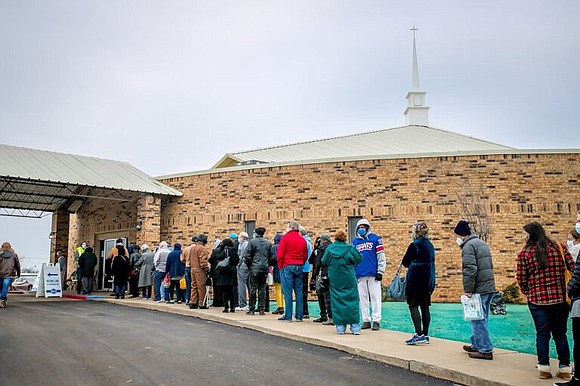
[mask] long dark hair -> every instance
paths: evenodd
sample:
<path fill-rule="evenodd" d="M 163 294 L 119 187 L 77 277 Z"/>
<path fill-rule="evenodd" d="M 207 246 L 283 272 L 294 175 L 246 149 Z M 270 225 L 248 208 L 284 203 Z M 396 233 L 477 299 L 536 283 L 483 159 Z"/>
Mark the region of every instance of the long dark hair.
<path fill-rule="evenodd" d="M 526 245 L 527 248 L 531 247 L 536 246 L 535 257 L 538 263 L 540 268 L 546 268 L 546 261 L 548 256 L 547 249 L 550 243 L 553 243 L 553 241 L 549 239 L 544 228 L 537 222 L 533 222 L 526 224 L 523 228 L 529 235 Z"/>

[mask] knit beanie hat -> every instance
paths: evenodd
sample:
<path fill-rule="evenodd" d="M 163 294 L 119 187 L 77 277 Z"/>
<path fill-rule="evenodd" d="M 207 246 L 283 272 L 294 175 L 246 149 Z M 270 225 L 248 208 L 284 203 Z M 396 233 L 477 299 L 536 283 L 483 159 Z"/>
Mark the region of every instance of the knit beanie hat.
<path fill-rule="evenodd" d="M 460 236 L 468 236 L 472 233 L 469 226 L 469 222 L 462 220 L 460 220 L 456 226 L 454 230 L 454 233 Z"/>

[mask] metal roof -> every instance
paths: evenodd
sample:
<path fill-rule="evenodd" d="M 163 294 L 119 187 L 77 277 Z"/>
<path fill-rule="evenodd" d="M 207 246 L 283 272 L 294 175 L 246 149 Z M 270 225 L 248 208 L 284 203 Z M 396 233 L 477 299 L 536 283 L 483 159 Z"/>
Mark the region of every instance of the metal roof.
<path fill-rule="evenodd" d="M 403 126 L 358 134 L 287 145 L 226 154 L 212 168 L 218 168 L 255 163 L 286 162 L 293 162 L 301 160 L 309 160 L 377 155 L 441 153 L 468 151 L 508 150 L 513 148 L 440 129 L 423 126 Z"/>
<path fill-rule="evenodd" d="M 180 192 L 165 185 L 125 162 L 115 161 L 6 145 L 0 144 L 0 209 L 0 215 L 17 215 L 26 216 L 32 211 L 35 217 L 41 217 L 37 212 L 53 212 L 66 203 L 77 210 L 83 198 L 92 197 L 124 201 L 122 191 L 140 192 L 160 195 L 181 196 Z M 105 196 L 95 196 L 89 188 L 103 188 L 111 191 Z M 9 212 L 6 208 L 13 209 Z"/>

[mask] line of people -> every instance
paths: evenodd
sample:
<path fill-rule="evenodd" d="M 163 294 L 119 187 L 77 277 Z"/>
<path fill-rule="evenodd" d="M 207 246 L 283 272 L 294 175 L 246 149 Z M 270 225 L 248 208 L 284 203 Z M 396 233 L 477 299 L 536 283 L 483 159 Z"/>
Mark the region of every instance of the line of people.
<path fill-rule="evenodd" d="M 213 307 L 223 307 L 223 312 L 245 311 L 249 315 L 269 313 L 269 285 L 275 286 L 276 308 L 272 313 L 280 315 L 278 320 L 301 322 L 308 317 L 308 289 L 316 292 L 321 313 L 313 322 L 335 326 L 337 334 L 345 334 L 348 327 L 357 336 L 363 329 L 380 330 L 382 303 L 381 284 L 386 264 L 383 244 L 380 237 L 372 232 L 370 224 L 365 218 L 356 223 L 356 238 L 349 245 L 346 232 L 340 230 L 335 233 L 333 243 L 329 235 L 323 234 L 312 244 L 305 228 L 295 221 L 290 221 L 285 232 L 275 234 L 273 244 L 265 238 L 266 228 L 257 227 L 251 241 L 244 232 L 215 242 L 211 252 L 207 249 L 208 237 L 203 234 L 193 237 L 192 244 L 182 251 L 179 242 L 169 249 L 166 242 L 161 242 L 155 254 L 144 244 L 135 264 L 140 270 L 138 286 L 143 288 L 143 299 L 151 298 L 151 283 L 141 279 L 143 275 L 153 278 L 155 301 L 173 302 L 173 292 L 177 294 L 177 303 L 185 302 L 191 308 L 208 308 L 209 287 L 213 286 Z M 575 385 L 580 383 L 572 374 L 566 331 L 566 322 L 571 308 L 575 358 L 580 360 L 580 284 L 580 264 L 575 264 L 580 246 L 580 213 L 576 227 L 569 232 L 567 246 L 551 240 L 538 222 L 525 225 L 526 242 L 517 259 L 517 281 L 525 296 L 536 328 L 539 374 L 541 378 L 551 377 L 549 365 L 549 340 L 552 335 L 556 345 L 560 365 L 557 376 Z M 471 321 L 472 333 L 469 344 L 462 346 L 470 358 L 492 360 L 493 349 L 488 326 L 490 304 L 496 288 L 490 247 L 472 232 L 468 222 L 461 220 L 454 229 L 462 259 L 463 293 L 469 297 L 480 294 L 484 319 Z M 409 345 L 429 344 L 430 311 L 431 297 L 435 288 L 435 249 L 429 238 L 429 228 L 425 222 L 417 222 L 411 229 L 412 240 L 401 260 L 401 265 L 406 267 L 406 298 L 415 332 L 405 343 Z M 113 260 L 115 273 L 120 272 L 123 283 L 115 281 L 116 294 L 122 299 L 128 276 L 122 274 L 130 270 L 131 264 Z M 567 289 L 572 300 L 572 308 L 565 301 L 566 290 L 564 274 L 566 270 L 574 273 Z M 180 282 L 184 277 L 187 283 L 185 291 L 181 291 Z M 313 267 L 312 280 L 308 281 L 310 266 Z M 163 282 L 168 283 L 163 299 Z M 120 246 L 118 256 L 125 256 Z"/>

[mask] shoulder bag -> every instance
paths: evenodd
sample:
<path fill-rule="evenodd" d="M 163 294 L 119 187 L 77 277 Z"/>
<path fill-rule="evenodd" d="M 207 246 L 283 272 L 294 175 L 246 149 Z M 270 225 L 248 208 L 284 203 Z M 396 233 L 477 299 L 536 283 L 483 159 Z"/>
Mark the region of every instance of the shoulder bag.
<path fill-rule="evenodd" d="M 230 259 L 228 249 L 226 248 L 224 248 L 226 256 L 227 257 L 220 261 L 219 261 L 217 265 L 216 266 L 216 270 L 218 270 L 218 271 L 229 267 L 230 263 Z"/>
<path fill-rule="evenodd" d="M 565 281 L 564 286 L 565 299 L 569 306 L 571 304 L 571 300 L 569 296 L 568 297 L 567 289 L 568 283 L 570 280 L 572 276 L 571 272 L 568 270 L 564 253 L 562 247 L 559 242 L 555 242 L 558 246 L 560 255 L 562 257 L 564 266 L 564 277 Z"/>
<path fill-rule="evenodd" d="M 400 264 L 388 288 L 388 294 L 391 299 L 396 300 L 406 300 L 406 276 L 402 276 L 400 272 L 403 264 Z"/>

